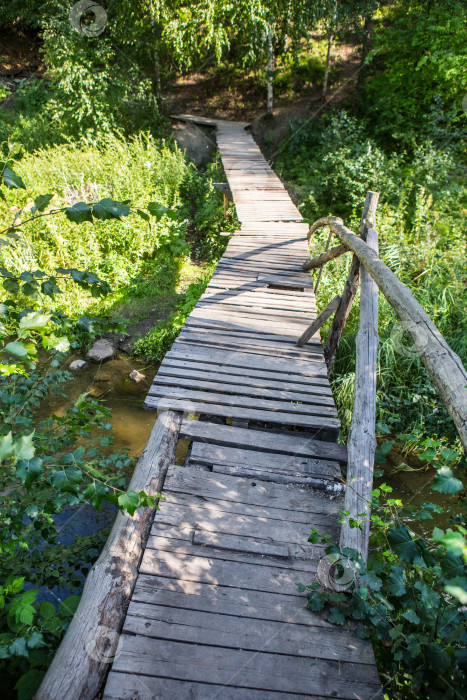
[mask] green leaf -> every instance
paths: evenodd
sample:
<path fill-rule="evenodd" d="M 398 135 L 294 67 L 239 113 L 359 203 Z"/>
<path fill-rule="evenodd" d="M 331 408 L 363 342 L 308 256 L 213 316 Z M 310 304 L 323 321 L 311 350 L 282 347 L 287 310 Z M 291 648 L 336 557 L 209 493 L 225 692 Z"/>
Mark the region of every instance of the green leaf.
<path fill-rule="evenodd" d="M 50 477 L 50 481 L 53 487 L 59 491 L 67 493 L 77 493 L 82 480 L 82 472 L 74 466 L 69 466 L 64 469 L 53 471 Z"/>
<path fill-rule="evenodd" d="M 33 444 L 33 440 L 35 432 L 34 429 L 30 434 L 22 436 L 16 441 L 14 447 L 14 456 L 16 460 L 24 460 L 28 461 L 33 459 L 35 452 L 35 448 Z"/>
<path fill-rule="evenodd" d="M 52 194 L 44 194 L 39 196 L 34 200 L 34 204 L 31 210 L 33 214 L 37 211 L 43 212 L 51 200 L 53 196 Z"/>
<path fill-rule="evenodd" d="M 403 568 L 394 566 L 391 570 L 386 582 L 385 581 L 384 589 L 387 595 L 394 596 L 398 597 L 404 595 L 406 589 L 405 584 L 406 579 L 405 572 Z"/>
<path fill-rule="evenodd" d="M 328 621 L 332 624 L 342 625 L 345 624 L 345 617 L 341 610 L 336 607 L 332 607 L 329 612 L 328 617 Z"/>
<path fill-rule="evenodd" d="M 19 341 L 14 341 L 7 344 L 3 349 L 4 352 L 7 352 L 22 360 L 26 359 L 29 353 L 28 346 L 23 343 Z"/>
<path fill-rule="evenodd" d="M 32 312 L 22 317 L 19 323 L 19 328 L 22 330 L 28 329 L 29 330 L 37 330 L 44 329 L 50 321 L 51 316 L 47 314 L 43 314 L 40 312 Z"/>
<path fill-rule="evenodd" d="M 131 211 L 127 204 L 115 201 L 109 198 L 105 198 L 93 205 L 92 214 L 93 212 L 94 217 L 100 220 L 116 219 L 120 219 L 121 216 L 128 216 L 131 212 Z"/>
<path fill-rule="evenodd" d="M 137 207 L 136 212 L 137 214 L 146 221 L 150 221 L 150 217 L 147 213 L 142 210 L 138 208 Z"/>
<path fill-rule="evenodd" d="M 75 614 L 79 604 L 81 597 L 82 596 L 76 595 L 66 598 L 60 605 L 59 610 L 61 615 L 65 617 L 69 617 Z"/>
<path fill-rule="evenodd" d="M 6 167 L 3 174 L 3 182 L 6 187 L 10 189 L 26 189 L 25 185 L 21 177 L 17 175 L 14 171 Z"/>
<path fill-rule="evenodd" d="M 14 451 L 14 447 L 12 435 L 11 431 L 6 435 L 0 438 L 0 462 L 8 460 L 13 456 Z"/>
<path fill-rule="evenodd" d="M 55 276 L 48 279 L 41 283 L 41 292 L 47 296 L 51 297 L 53 299 L 56 294 L 60 294 L 61 291 L 57 284 Z"/>
<path fill-rule="evenodd" d="M 139 497 L 137 493 L 131 490 L 123 494 L 119 495 L 118 500 L 118 504 L 121 508 L 122 512 L 126 510 L 132 517 L 139 504 Z"/>
<path fill-rule="evenodd" d="M 95 324 L 97 319 L 92 317 L 82 316 L 84 317 L 79 318 L 77 322 L 77 328 L 90 334 L 94 333 Z"/>
<path fill-rule="evenodd" d="M 28 653 L 26 639 L 23 637 L 18 637 L 10 644 L 9 651 L 12 656 L 20 656 L 27 657 Z"/>
<path fill-rule="evenodd" d="M 457 577 L 462 577 L 465 573 L 465 567 L 462 559 L 460 556 L 456 556 L 449 552 L 448 552 L 440 558 L 440 565 L 442 570 L 444 574 L 447 579 L 453 579 Z"/>
<path fill-rule="evenodd" d="M 430 663 L 431 669 L 436 669 L 436 674 L 441 674 L 449 668 L 451 664 L 450 657 L 442 647 L 438 644 L 432 641 L 427 647 L 426 653 Z"/>
<path fill-rule="evenodd" d="M 413 624 L 418 624 L 420 623 L 420 619 L 416 613 L 413 609 L 408 609 L 402 613 L 402 617 L 408 621 Z"/>
<path fill-rule="evenodd" d="M 56 615 L 56 611 L 55 607 L 52 603 L 48 602 L 43 602 L 40 606 L 39 610 L 40 614 L 44 619 L 48 619 L 53 617 Z"/>
<path fill-rule="evenodd" d="M 84 496 L 91 501 L 92 505 L 98 510 L 100 509 L 102 503 L 105 499 L 108 491 L 108 488 L 103 484 L 99 482 L 91 482 L 85 489 L 83 493 Z"/>
<path fill-rule="evenodd" d="M 15 686 L 15 688 L 18 692 L 17 696 L 18 700 L 31 700 L 34 696 L 40 685 L 45 674 L 45 670 L 40 670 L 33 668 L 35 669 L 30 669 L 20 677 Z"/>
<path fill-rule="evenodd" d="M 42 459 L 38 458 L 34 458 L 29 460 L 21 459 L 16 463 L 16 474 L 22 483 L 29 489 L 30 485 L 40 477 L 43 472 Z"/>
<path fill-rule="evenodd" d="M 14 279 L 8 279 L 10 278 L 3 280 L 3 288 L 9 293 L 15 295 L 17 295 L 19 291 L 19 284 L 18 280 Z"/>
<path fill-rule="evenodd" d="M 467 577 L 458 577 L 444 586 L 444 590 L 450 595 L 459 600 L 462 605 L 467 605 Z"/>
<path fill-rule="evenodd" d="M 454 494 L 463 489 L 463 485 L 461 481 L 454 477 L 452 470 L 449 467 L 445 466 L 437 470 L 437 474 L 434 481 L 432 488 L 440 493 L 449 494 Z"/>
<path fill-rule="evenodd" d="M 387 536 L 393 551 L 401 560 L 424 566 L 424 561 L 421 555 L 421 550 L 417 543 L 413 539 L 408 528 L 402 525 L 398 525 L 387 532 Z"/>
<path fill-rule="evenodd" d="M 79 202 L 65 210 L 66 217 L 71 221 L 77 224 L 80 224 L 87 221 L 92 222 L 93 220 L 91 208 L 89 205 L 83 202 Z"/>

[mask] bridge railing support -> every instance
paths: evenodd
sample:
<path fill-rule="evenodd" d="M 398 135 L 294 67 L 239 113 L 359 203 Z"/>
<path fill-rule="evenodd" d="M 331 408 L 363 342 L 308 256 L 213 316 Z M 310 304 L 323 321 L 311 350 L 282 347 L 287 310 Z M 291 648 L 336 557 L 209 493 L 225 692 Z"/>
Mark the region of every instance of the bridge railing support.
<path fill-rule="evenodd" d="M 410 336 L 458 431 L 463 447 L 467 452 L 467 372 L 457 354 L 453 351 L 412 293 L 385 264 L 378 255 L 377 238 L 374 221 L 374 212 L 378 195 L 369 191 L 359 236 L 344 226 L 342 219 L 331 216 L 317 220 L 310 228 L 309 239 L 318 228 L 326 225 L 340 240 L 340 245 L 304 264 L 304 269 L 313 269 L 348 251 L 353 252 L 353 259 L 340 304 L 337 309 L 326 347 L 337 350 L 332 337 L 333 329 L 341 335 L 356 291 L 361 268 L 362 281 L 359 331 L 357 337 L 357 358 L 353 415 L 348 446 L 349 460 L 346 489 L 345 508 L 354 519 L 363 512 L 363 530 L 343 525 L 340 545 L 357 549 L 366 560 L 368 549 L 369 521 L 369 503 L 371 499 L 375 442 L 376 360 L 378 340 L 377 331 L 377 300 L 378 288 L 396 312 Z"/>

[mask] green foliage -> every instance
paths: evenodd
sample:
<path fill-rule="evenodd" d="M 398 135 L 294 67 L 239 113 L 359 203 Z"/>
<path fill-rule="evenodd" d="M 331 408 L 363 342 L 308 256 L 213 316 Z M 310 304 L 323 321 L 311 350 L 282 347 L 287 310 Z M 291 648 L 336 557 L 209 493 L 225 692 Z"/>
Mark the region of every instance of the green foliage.
<path fill-rule="evenodd" d="M 392 698 L 457 698 L 467 690 L 467 676 L 465 662 L 467 647 L 467 628 L 464 610 L 458 606 L 467 603 L 467 530 L 461 526 L 444 530 L 434 526 L 430 537 L 422 537 L 414 531 L 421 520 L 426 521 L 442 509 L 429 501 L 420 507 L 402 505 L 401 501 L 390 497 L 392 489 L 384 483 L 373 492 L 369 559 L 366 566 L 356 551 L 348 549 L 341 550 L 325 536 L 320 538 L 315 530 L 311 536 L 315 542 L 321 539 L 326 546 L 325 552 L 333 564 L 330 577 L 336 581 L 351 581 L 338 593 L 328 589 L 322 589 L 317 581 L 300 590 L 310 589 L 308 607 L 312 610 L 326 610 L 329 622 L 340 626 L 353 619 L 355 636 L 372 640 L 380 672 L 385 682 L 385 691 Z M 457 515 L 451 507 L 452 516 Z"/>
<path fill-rule="evenodd" d="M 419 142 L 420 136 L 431 137 L 433 119 L 437 115 L 433 112 L 440 103 L 445 107 L 442 141 L 446 144 L 446 136 L 455 124 L 465 132 L 465 119 L 461 106 L 467 80 L 466 29 L 467 13 L 466 4 L 458 0 L 439 0 L 435 3 L 424 0 L 390 3 L 384 20 L 376 31 L 373 49 L 369 57 L 370 74 L 365 92 L 368 116 L 375 132 L 402 143 L 414 145 Z"/>
<path fill-rule="evenodd" d="M 135 345 L 134 349 L 135 355 L 141 355 L 158 362 L 162 361 L 164 356 L 178 336 L 184 324 L 186 319 L 198 301 L 201 295 L 205 290 L 212 274 L 213 268 L 212 266 L 203 278 L 197 282 L 190 284 L 187 291 L 184 299 L 180 304 L 176 312 L 170 319 L 155 326 L 145 337 L 138 340 Z"/>
<path fill-rule="evenodd" d="M 277 162 L 280 173 L 301 196 L 301 211 L 311 221 L 331 213 L 342 217 L 349 228 L 357 232 L 365 194 L 368 189 L 381 192 L 377 215 L 381 258 L 413 292 L 453 349 L 467 363 L 467 348 L 462 328 L 467 324 L 466 272 L 464 239 L 466 190 L 462 178 L 462 168 L 450 152 L 440 150 L 427 141 L 411 151 L 387 152 L 369 135 L 364 123 L 342 112 L 328 114 L 320 123 L 296 124 L 282 146 L 282 153 Z M 456 435 L 452 422 L 408 337 L 391 306 L 380 296 L 378 372 L 378 420 L 391 424 L 392 432 L 414 432 L 420 437 L 439 435 L 454 441 Z M 358 297 L 346 326 L 332 376 L 333 386 L 344 427 L 350 424 L 353 395 L 355 337 L 358 327 Z M 344 256 L 324 267 L 318 295 L 319 308 L 323 308 L 343 285 L 351 259 Z M 323 251 L 328 233 L 323 230 L 314 236 L 312 255 Z"/>

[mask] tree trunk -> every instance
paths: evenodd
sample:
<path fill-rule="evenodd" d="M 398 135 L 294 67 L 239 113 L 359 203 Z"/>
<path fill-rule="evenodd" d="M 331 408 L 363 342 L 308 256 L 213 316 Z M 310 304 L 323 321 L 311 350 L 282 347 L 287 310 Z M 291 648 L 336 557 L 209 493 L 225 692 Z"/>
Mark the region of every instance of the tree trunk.
<path fill-rule="evenodd" d="M 267 116 L 272 119 L 273 113 L 273 87 L 274 65 L 274 56 L 273 37 L 272 26 L 270 23 L 267 38 Z"/>
<path fill-rule="evenodd" d="M 332 44 L 334 36 L 337 17 L 337 0 L 335 0 L 334 6 L 331 19 L 331 23 L 328 29 L 327 40 L 327 52 L 322 94 L 322 101 L 324 102 L 326 98 L 327 91 L 329 78 Z"/>
<path fill-rule="evenodd" d="M 157 27 L 157 18 L 153 0 L 151 0 L 150 4 L 152 37 L 153 45 L 152 47 L 153 51 L 153 74 L 151 84 L 152 82 L 152 91 L 156 99 L 158 106 L 160 106 L 161 96 L 161 68 L 158 44 Z"/>
<path fill-rule="evenodd" d="M 93 700 L 101 687 L 113 659 L 126 612 L 136 580 L 139 566 L 155 514 L 155 508 L 139 508 L 133 516 L 118 514 L 102 553 L 88 574 L 79 606 L 36 695 L 34 700 Z M 161 491 L 168 467 L 173 461 L 182 419 L 182 413 L 167 411 L 158 416 L 148 441 L 135 469 L 129 488 L 137 492 L 143 490 L 154 498 Z"/>
<path fill-rule="evenodd" d="M 354 111 L 357 116 L 360 111 L 360 107 L 363 95 L 364 84 L 368 70 L 366 65 L 366 61 L 369 51 L 371 31 L 372 29 L 372 15 L 368 15 L 365 17 L 362 43 L 362 55 L 360 69 L 358 76 L 354 101 Z"/>

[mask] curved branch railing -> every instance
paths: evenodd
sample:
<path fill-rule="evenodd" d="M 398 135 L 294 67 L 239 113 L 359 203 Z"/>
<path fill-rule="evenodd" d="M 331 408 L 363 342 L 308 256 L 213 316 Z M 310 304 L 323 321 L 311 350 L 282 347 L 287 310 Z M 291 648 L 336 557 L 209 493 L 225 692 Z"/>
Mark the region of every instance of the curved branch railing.
<path fill-rule="evenodd" d="M 298 341 L 299 345 L 304 344 L 336 309 L 332 327 L 325 346 L 325 354 L 329 373 L 357 289 L 361 272 L 360 324 L 356 342 L 357 356 L 353 414 L 348 443 L 347 483 L 344 507 L 353 518 L 363 513 L 362 528 L 351 528 L 346 522 L 341 528 L 341 545 L 357 549 L 366 560 L 368 548 L 369 520 L 369 505 L 371 498 L 375 441 L 376 374 L 376 354 L 378 342 L 378 288 L 396 312 L 410 335 L 424 365 L 455 424 L 463 447 L 467 452 L 467 373 L 459 357 L 450 347 L 433 322 L 411 292 L 379 257 L 374 217 L 377 194 L 368 192 L 359 237 L 347 228 L 339 217 L 329 216 L 315 221 L 309 229 L 308 240 L 320 227 L 327 226 L 340 240 L 340 245 L 304 263 L 303 268 L 309 270 L 318 267 L 346 252 L 353 252 L 353 258 L 346 284 L 339 303 L 334 299 Z"/>

